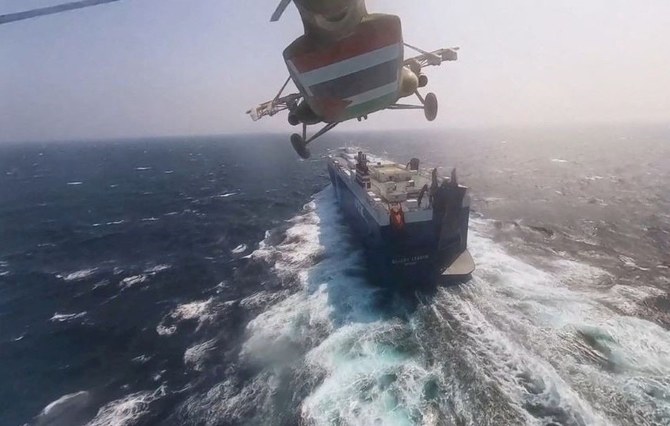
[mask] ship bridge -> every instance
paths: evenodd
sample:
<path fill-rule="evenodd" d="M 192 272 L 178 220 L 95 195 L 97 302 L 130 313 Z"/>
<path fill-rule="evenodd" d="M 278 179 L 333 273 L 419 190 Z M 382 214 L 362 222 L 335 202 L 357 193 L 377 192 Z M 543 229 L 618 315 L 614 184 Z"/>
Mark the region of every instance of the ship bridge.
<path fill-rule="evenodd" d="M 454 185 L 459 185 L 452 181 L 451 177 L 437 177 L 437 168 L 432 171 L 422 170 L 418 167 L 418 160 L 414 159 L 405 166 L 386 160 L 368 155 L 355 148 L 343 148 L 330 155 L 330 161 L 343 176 L 356 184 L 351 185 L 352 189 L 358 187 L 359 199 L 368 205 L 370 213 L 376 218 L 380 225 L 388 224 L 390 211 L 399 206 L 404 213 L 404 220 L 409 223 L 429 220 L 432 216 L 432 200 L 431 193 L 444 182 Z"/>

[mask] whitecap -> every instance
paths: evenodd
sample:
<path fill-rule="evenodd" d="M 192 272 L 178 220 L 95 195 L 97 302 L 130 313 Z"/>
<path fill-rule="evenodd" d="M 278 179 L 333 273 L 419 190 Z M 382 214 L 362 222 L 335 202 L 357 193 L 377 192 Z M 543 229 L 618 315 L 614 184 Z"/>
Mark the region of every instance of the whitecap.
<path fill-rule="evenodd" d="M 299 407 L 303 423 L 331 425 L 334 418 L 345 424 L 408 424 L 442 416 L 445 423 L 483 424 L 491 413 L 483 398 L 489 388 L 502 396 L 500 424 L 535 423 L 538 418 L 524 407 L 532 406 L 547 414 L 547 420 L 606 425 L 617 418 L 624 422 L 654 418 L 653 411 L 670 416 L 670 404 L 659 395 L 643 391 L 653 385 L 654 377 L 666 377 L 670 371 L 670 332 L 648 321 L 627 316 L 610 308 L 613 298 L 634 298 L 643 303 L 643 297 L 618 288 L 604 299 L 602 289 L 613 277 L 598 267 L 559 258 L 545 260 L 545 270 L 509 255 L 501 245 L 483 235 L 495 232 L 491 221 L 472 219 L 469 245 L 478 266 L 472 281 L 460 287 L 439 290 L 434 300 L 420 306 L 406 321 L 382 318 L 373 306 L 374 291 L 343 271 L 361 264 L 361 256 L 350 245 L 329 193 L 318 195 L 305 214 L 292 220 L 284 241 L 276 246 L 264 241 L 252 255 L 270 263 L 288 285 L 295 283 L 298 291 L 273 300 L 267 292 L 244 299 L 239 305 L 271 305 L 247 325 L 248 340 L 243 344 L 241 356 L 275 367 L 296 359 L 295 348 L 305 348 L 303 374 L 316 382 Z M 270 367 L 233 394 L 222 388 L 212 389 L 218 402 L 206 401 L 222 413 L 234 414 L 253 405 L 262 406 L 272 393 L 277 379 Z M 584 347 L 582 334 L 605 333 L 613 338 L 602 343 L 604 357 L 614 370 L 603 369 L 601 364 L 577 355 Z M 428 386 L 437 389 L 435 401 L 427 401 L 424 396 Z M 619 406 L 610 403 L 625 396 L 632 404 Z"/>
<path fill-rule="evenodd" d="M 234 254 L 240 254 L 246 251 L 247 249 L 247 248 L 246 244 L 241 244 L 232 250 L 230 251 Z"/>
<path fill-rule="evenodd" d="M 229 193 L 225 193 L 217 195 L 216 197 L 221 198 L 226 198 L 234 196 L 239 195 L 239 192 L 227 192 Z"/>
<path fill-rule="evenodd" d="M 85 316 L 87 312 L 85 311 L 83 312 L 71 314 L 60 314 L 57 312 L 51 317 L 49 321 L 54 322 L 67 322 L 84 317 Z"/>
<path fill-rule="evenodd" d="M 151 357 L 147 355 L 143 354 L 133 358 L 132 359 L 131 361 L 136 363 L 143 364 L 144 364 L 149 361 L 152 357 Z"/>
<path fill-rule="evenodd" d="M 177 323 L 189 320 L 197 320 L 198 324 L 197 330 L 201 328 L 204 324 L 209 323 L 215 318 L 215 313 L 213 303 L 213 297 L 203 301 L 196 301 L 180 305 L 175 308 L 163 318 L 156 328 L 157 333 L 162 336 L 168 336 L 174 334 L 177 330 Z"/>
<path fill-rule="evenodd" d="M 105 279 L 95 283 L 92 288 L 94 290 L 98 288 L 106 286 L 110 284 L 110 281 Z"/>
<path fill-rule="evenodd" d="M 142 166 L 140 167 L 136 167 L 135 170 L 138 171 L 148 171 L 152 169 L 151 167 L 146 166 Z"/>
<path fill-rule="evenodd" d="M 559 163 L 568 163 L 569 161 L 564 159 L 554 158 L 550 160 L 552 161 L 550 162 Z"/>
<path fill-rule="evenodd" d="M 145 270 L 145 274 L 146 273 L 154 275 L 160 272 L 162 272 L 171 269 L 171 265 L 167 264 L 160 264 L 149 268 Z"/>
<path fill-rule="evenodd" d="M 120 283 L 119 283 L 121 287 L 125 289 L 129 288 L 138 284 L 144 283 L 148 278 L 147 276 L 142 274 L 143 275 L 137 275 L 124 278 Z"/>
<path fill-rule="evenodd" d="M 64 395 L 47 405 L 40 413 L 37 417 L 37 425 L 43 425 L 52 424 L 53 421 L 57 424 L 65 424 L 65 422 L 61 423 L 59 422 L 63 421 L 64 417 L 73 415 L 73 410 L 82 410 L 90 401 L 90 394 L 86 391 L 80 391 L 78 392 Z"/>
<path fill-rule="evenodd" d="M 86 426 L 128 426 L 136 424 L 141 418 L 149 412 L 150 404 L 166 394 L 165 388 L 163 386 L 152 392 L 146 391 L 134 393 L 118 400 L 113 401 L 100 408 L 95 418 L 90 421 Z"/>
<path fill-rule="evenodd" d="M 203 371 L 205 362 L 209 354 L 214 348 L 216 343 L 215 339 L 211 339 L 202 343 L 194 345 L 186 350 L 183 357 L 185 365 L 189 368 L 195 371 Z"/>
<path fill-rule="evenodd" d="M 156 327 L 156 331 L 158 335 L 163 336 L 169 336 L 173 334 L 177 331 L 177 327 L 174 325 L 169 326 L 165 326 L 161 324 L 160 324 Z"/>
<path fill-rule="evenodd" d="M 85 279 L 93 275 L 97 272 L 98 268 L 87 268 L 89 269 L 84 269 L 70 273 L 61 278 L 65 281 L 77 281 Z"/>
<path fill-rule="evenodd" d="M 68 182 L 67 185 L 72 186 L 76 186 L 81 185 L 84 183 L 80 181 L 74 181 L 72 182 Z"/>
<path fill-rule="evenodd" d="M 617 256 L 621 262 L 627 267 L 629 268 L 636 269 L 644 271 L 648 271 L 651 269 L 649 268 L 641 267 L 635 263 L 634 259 L 631 258 L 627 256 L 621 255 Z"/>

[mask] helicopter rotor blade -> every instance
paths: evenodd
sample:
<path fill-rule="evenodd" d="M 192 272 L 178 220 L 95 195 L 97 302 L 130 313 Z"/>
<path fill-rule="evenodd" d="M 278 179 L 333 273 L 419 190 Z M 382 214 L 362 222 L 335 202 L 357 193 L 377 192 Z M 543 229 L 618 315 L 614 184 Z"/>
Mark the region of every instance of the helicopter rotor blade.
<path fill-rule="evenodd" d="M 14 13 L 0 15 L 0 25 L 12 22 L 34 18 L 47 15 L 55 14 L 72 10 L 108 3 L 119 1 L 120 0 L 81 0 L 63 4 Z"/>
<path fill-rule="evenodd" d="M 281 0 L 279 4 L 276 9 L 272 15 L 271 20 L 271 22 L 275 22 L 279 20 L 288 6 L 291 2 L 291 0 Z"/>

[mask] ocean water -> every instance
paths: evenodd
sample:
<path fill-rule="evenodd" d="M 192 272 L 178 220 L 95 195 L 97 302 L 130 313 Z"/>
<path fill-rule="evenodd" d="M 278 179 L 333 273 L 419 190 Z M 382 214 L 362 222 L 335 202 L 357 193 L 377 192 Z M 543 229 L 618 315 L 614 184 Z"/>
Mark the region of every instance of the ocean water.
<path fill-rule="evenodd" d="M 357 134 L 334 132 L 315 144 L 311 161 L 298 160 L 284 135 L 10 144 L 0 145 L 0 425 L 414 425 L 609 425 L 669 425 L 670 417 L 670 127 L 604 127 Z M 457 167 L 460 180 L 471 188 L 473 200 L 469 246 L 478 267 L 471 281 L 460 286 L 442 287 L 430 294 L 394 295 L 367 281 L 361 251 L 338 209 L 328 182 L 323 156 L 328 147 L 359 145 L 403 163 L 413 156 L 432 166 Z"/>

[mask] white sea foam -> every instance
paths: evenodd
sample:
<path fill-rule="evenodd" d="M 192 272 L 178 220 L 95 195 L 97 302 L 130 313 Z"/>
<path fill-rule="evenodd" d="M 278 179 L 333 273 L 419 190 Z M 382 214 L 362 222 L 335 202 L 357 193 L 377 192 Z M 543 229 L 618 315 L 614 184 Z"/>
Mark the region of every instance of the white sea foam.
<path fill-rule="evenodd" d="M 241 357 L 269 366 L 241 388 L 228 381 L 215 386 L 205 397 L 189 402 L 207 411 L 207 424 L 216 424 L 215 415 L 240 421 L 250 412 L 268 409 L 278 385 L 281 366 L 295 362 L 310 391 L 299 407 L 305 424 L 485 424 L 495 417 L 497 424 L 608 424 L 620 422 L 651 425 L 670 417 L 670 403 L 666 392 L 670 384 L 670 333 L 655 323 L 623 314 L 612 306 L 643 303 L 646 294 L 655 294 L 648 288 L 632 289 L 619 285 L 604 291 L 612 277 L 601 269 L 566 259 L 548 260 L 539 268 L 508 254 L 503 247 L 485 236 L 494 228 L 489 221 L 473 219 L 469 243 L 478 268 L 471 282 L 462 286 L 439 289 L 436 297 L 423 303 L 407 318 L 385 318 L 374 305 L 375 293 L 355 271 L 361 267 L 361 255 L 349 242 L 350 232 L 340 219 L 328 189 L 307 206 L 306 213 L 292 220 L 284 241 L 275 246 L 264 240 L 251 257 L 268 261 L 292 289 L 275 298 L 266 291 L 240 301 L 240 306 L 270 306 L 247 324 L 247 341 L 243 344 Z"/>
<path fill-rule="evenodd" d="M 568 163 L 568 160 L 556 158 L 554 158 L 550 160 L 552 161 L 550 162 L 559 163 Z"/>
<path fill-rule="evenodd" d="M 171 265 L 167 264 L 161 264 L 146 268 L 142 274 L 127 277 L 122 279 L 119 284 L 122 289 L 127 289 L 147 282 L 149 278 L 154 276 L 159 273 L 167 270 L 171 268 Z M 115 268 L 114 273 L 118 275 L 124 270 Z"/>
<path fill-rule="evenodd" d="M 636 269 L 644 271 L 649 271 L 651 268 L 642 267 L 636 264 L 634 260 L 631 258 L 620 254 L 619 259 L 626 267 L 633 269 Z"/>
<path fill-rule="evenodd" d="M 201 321 L 205 321 L 211 319 L 211 310 L 213 299 L 211 298 L 204 301 L 198 301 L 180 305 L 171 312 L 170 316 L 173 318 L 183 320 L 197 319 Z"/>
<path fill-rule="evenodd" d="M 49 321 L 54 322 L 67 322 L 84 317 L 85 316 L 87 312 L 85 310 L 84 312 L 69 314 L 61 314 L 56 312 L 50 319 Z"/>
<path fill-rule="evenodd" d="M 157 400 L 165 394 L 165 389 L 161 387 L 152 392 L 148 391 L 134 393 L 123 398 L 109 403 L 100 408 L 96 416 L 86 425 L 91 426 L 128 426 L 136 424 L 141 418 L 149 412 L 150 404 Z"/>
<path fill-rule="evenodd" d="M 85 407 L 90 401 L 90 394 L 86 390 L 64 395 L 47 405 L 36 418 L 36 425 L 65 424 L 65 418 L 68 416 L 76 416 L 75 412 Z"/>
<path fill-rule="evenodd" d="M 143 283 L 147 281 L 148 277 L 147 275 L 141 274 L 139 275 L 138 275 L 127 277 L 121 280 L 119 284 L 123 289 L 126 289 Z"/>
<path fill-rule="evenodd" d="M 176 325 L 172 325 L 168 326 L 164 325 L 161 322 L 156 328 L 156 332 L 161 336 L 169 336 L 173 334 L 177 331 L 177 329 Z"/>
<path fill-rule="evenodd" d="M 172 266 L 168 264 L 158 264 L 160 265 L 153 266 L 145 270 L 145 273 L 154 275 L 160 272 L 162 272 L 171 269 Z"/>
<path fill-rule="evenodd" d="M 144 354 L 142 354 L 132 359 L 133 362 L 141 364 L 144 364 L 149 361 L 152 357 Z"/>
<path fill-rule="evenodd" d="M 202 343 L 194 345 L 186 350 L 184 354 L 184 363 L 187 367 L 196 371 L 203 371 L 205 362 L 207 357 L 214 348 L 216 341 L 212 339 Z"/>
<path fill-rule="evenodd" d="M 179 322 L 190 320 L 197 320 L 198 324 L 197 329 L 199 329 L 204 325 L 210 323 L 215 319 L 216 313 L 213 304 L 213 297 L 203 301 L 197 301 L 179 305 L 163 318 L 156 328 L 158 335 L 167 336 L 174 334 L 177 330 Z"/>
<path fill-rule="evenodd" d="M 72 186 L 76 186 L 81 185 L 84 183 L 80 181 L 74 181 L 72 182 L 68 182 L 67 185 Z"/>
<path fill-rule="evenodd" d="M 226 198 L 234 196 L 239 195 L 239 192 L 238 192 L 232 191 L 234 192 L 229 192 L 217 195 L 216 197 L 221 198 Z"/>
<path fill-rule="evenodd" d="M 240 244 L 232 250 L 230 251 L 234 254 L 240 254 L 246 251 L 247 249 L 247 245 L 245 244 Z"/>
<path fill-rule="evenodd" d="M 562 410 L 574 419 L 582 419 L 590 424 L 605 424 L 624 419 L 640 424 L 654 424 L 654 416 L 661 414 L 670 418 L 670 402 L 643 390 L 653 388 L 656 380 L 666 377 L 670 371 L 670 333 L 652 322 L 620 314 L 610 308 L 612 301 L 631 309 L 631 304 L 657 292 L 647 287 L 636 288 L 617 286 L 604 292 L 595 285 L 599 279 L 610 279 L 605 272 L 590 266 L 564 260 L 555 261 L 556 269 L 551 272 L 540 270 L 509 255 L 502 248 L 476 232 L 471 233 L 470 245 L 478 264 L 478 271 L 472 282 L 464 287 L 464 294 L 442 290 L 437 305 L 456 318 L 459 327 L 472 337 L 468 342 L 474 355 L 472 366 L 487 366 L 510 398 L 521 406 L 528 402 L 527 396 L 519 392 L 529 380 L 541 383 L 542 392 L 533 396 L 532 403 Z M 627 398 L 628 403 L 623 405 L 610 404 L 613 399 Z M 485 224 L 474 220 L 474 229 L 485 229 Z M 631 380 L 638 384 L 636 389 L 630 387 Z M 603 362 L 610 367 L 603 369 Z M 575 285 L 580 279 L 582 286 Z"/>
<path fill-rule="evenodd" d="M 90 269 L 85 269 L 70 273 L 64 276 L 63 279 L 65 281 L 77 281 L 85 279 L 91 276 L 97 272 L 97 268 L 88 268 Z"/>

